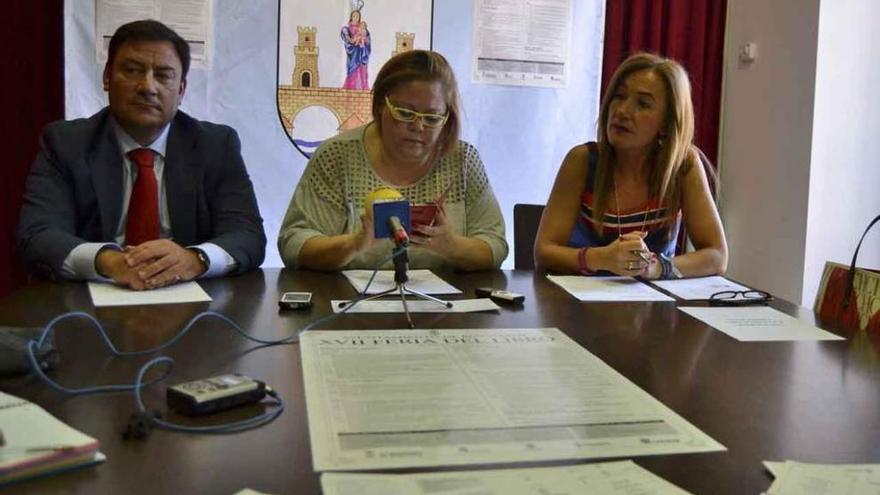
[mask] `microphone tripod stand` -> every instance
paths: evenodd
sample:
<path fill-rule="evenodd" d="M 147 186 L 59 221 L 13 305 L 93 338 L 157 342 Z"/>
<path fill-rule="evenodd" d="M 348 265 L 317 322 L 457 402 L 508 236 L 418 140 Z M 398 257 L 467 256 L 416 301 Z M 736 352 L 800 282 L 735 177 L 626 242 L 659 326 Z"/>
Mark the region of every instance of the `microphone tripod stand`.
<path fill-rule="evenodd" d="M 408 307 L 406 296 L 408 294 L 419 299 L 435 302 L 449 308 L 453 307 L 452 302 L 442 300 L 427 294 L 409 288 L 405 285 L 409 281 L 407 273 L 408 267 L 408 250 L 406 245 L 396 245 L 392 250 L 393 258 L 395 287 L 389 289 L 373 295 L 358 302 L 363 302 L 373 300 L 390 294 L 399 293 L 408 324 L 409 328 L 415 328 Z"/>

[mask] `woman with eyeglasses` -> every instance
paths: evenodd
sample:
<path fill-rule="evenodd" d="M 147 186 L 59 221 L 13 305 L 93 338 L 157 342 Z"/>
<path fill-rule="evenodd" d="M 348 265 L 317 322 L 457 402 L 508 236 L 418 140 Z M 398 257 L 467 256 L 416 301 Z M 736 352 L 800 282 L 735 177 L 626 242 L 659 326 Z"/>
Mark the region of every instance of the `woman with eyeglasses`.
<path fill-rule="evenodd" d="M 535 260 L 538 267 L 559 273 L 610 274 L 656 279 L 704 276 L 724 273 L 727 263 L 727 246 L 720 218 L 712 198 L 699 150 L 693 145 L 694 119 L 688 75 L 682 66 L 672 60 L 641 52 L 626 59 L 614 73 L 601 103 L 598 127 L 598 142 L 579 145 L 570 150 L 560 169 L 541 219 L 535 243 Z M 682 221 L 695 248 L 693 252 L 674 257 L 679 228 Z"/>
<path fill-rule="evenodd" d="M 310 160 L 294 194 L 279 233 L 278 248 L 285 265 L 294 268 L 328 270 L 375 267 L 385 260 L 384 268 L 392 266 L 389 258 L 394 244 L 388 239 L 375 239 L 370 209 L 365 207 L 375 191 L 396 190 L 427 218 L 413 227 L 410 236 L 409 263 L 411 268 L 438 268 L 446 266 L 461 270 L 477 270 L 498 267 L 508 254 L 503 217 L 477 150 L 459 139 L 461 111 L 456 81 L 452 70 L 443 56 L 432 51 L 412 50 L 394 56 L 382 67 L 373 85 L 372 109 L 373 121 L 366 125 L 340 134 L 322 143 Z"/>

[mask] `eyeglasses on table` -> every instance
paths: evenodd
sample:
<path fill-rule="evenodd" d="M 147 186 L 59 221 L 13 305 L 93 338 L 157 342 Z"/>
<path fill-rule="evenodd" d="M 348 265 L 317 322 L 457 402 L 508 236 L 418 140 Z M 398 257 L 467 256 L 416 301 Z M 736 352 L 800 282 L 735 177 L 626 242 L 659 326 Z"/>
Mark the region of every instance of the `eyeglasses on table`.
<path fill-rule="evenodd" d="M 765 305 L 774 299 L 770 293 L 759 290 L 736 291 L 730 290 L 713 293 L 708 300 L 710 305 L 717 306 L 732 306 L 755 305 Z"/>

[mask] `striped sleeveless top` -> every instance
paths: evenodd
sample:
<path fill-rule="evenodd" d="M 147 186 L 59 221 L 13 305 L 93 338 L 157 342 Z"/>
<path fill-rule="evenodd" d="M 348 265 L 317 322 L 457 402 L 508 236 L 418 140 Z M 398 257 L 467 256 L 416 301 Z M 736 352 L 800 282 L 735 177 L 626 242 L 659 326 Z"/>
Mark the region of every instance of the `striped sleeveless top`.
<path fill-rule="evenodd" d="M 671 213 L 664 207 L 659 207 L 659 198 L 651 198 L 643 205 L 617 214 L 606 211 L 601 220 L 601 236 L 599 226 L 593 218 L 594 193 L 596 172 L 598 164 L 598 148 L 594 142 L 588 143 L 589 157 L 587 181 L 581 196 L 581 207 L 568 244 L 572 247 L 599 247 L 608 245 L 618 238 L 618 224 L 622 234 L 644 230 L 648 232 L 644 242 L 652 252 L 669 256 L 674 256 L 681 219 L 681 211 L 675 212 L 675 219 L 671 221 Z"/>

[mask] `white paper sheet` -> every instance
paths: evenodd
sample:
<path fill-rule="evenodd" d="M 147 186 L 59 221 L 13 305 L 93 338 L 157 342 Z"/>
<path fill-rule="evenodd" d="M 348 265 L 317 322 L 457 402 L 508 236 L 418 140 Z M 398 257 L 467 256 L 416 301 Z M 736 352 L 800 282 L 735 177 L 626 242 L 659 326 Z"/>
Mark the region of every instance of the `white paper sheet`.
<path fill-rule="evenodd" d="M 607 302 L 620 301 L 624 302 L 635 301 L 674 301 L 674 299 L 631 277 L 615 276 L 604 277 L 568 276 L 547 275 L 548 279 L 558 285 L 580 301 L 588 301 L 595 302 L 600 301 Z"/>
<path fill-rule="evenodd" d="M 723 291 L 747 291 L 752 289 L 719 276 L 706 277 L 670 280 L 662 280 L 652 281 L 651 283 L 673 294 L 679 298 L 687 300 L 708 300 L 713 294 Z"/>
<path fill-rule="evenodd" d="M 484 298 L 457 300 L 450 300 L 453 304 L 452 308 L 448 308 L 444 305 L 432 301 L 418 300 L 408 297 L 407 306 L 410 313 L 458 313 L 500 310 L 499 306 L 490 299 Z M 357 303 L 354 307 L 346 311 L 346 313 L 404 313 L 402 301 L 398 298 L 393 300 L 376 300 Z M 331 301 L 334 313 L 339 313 L 343 311 L 339 304 L 350 301 L 335 300 Z"/>
<path fill-rule="evenodd" d="M 799 320 L 768 306 L 747 306 L 743 307 L 679 307 L 680 310 L 702 321 L 708 325 L 740 341 L 787 341 L 810 340 L 845 340 L 843 338 Z"/>
<path fill-rule="evenodd" d="M 586 493 L 609 495 L 684 495 L 688 493 L 630 461 L 620 461 L 572 466 L 516 469 L 388 475 L 384 474 L 327 473 L 321 475 L 321 484 L 324 495 L 547 495 L 582 495 Z"/>
<path fill-rule="evenodd" d="M 771 461 L 763 461 L 762 463 L 774 478 L 778 477 L 782 472 L 785 466 L 785 462 Z"/>
<path fill-rule="evenodd" d="M 211 297 L 194 280 L 158 289 L 137 291 L 107 283 L 89 282 L 88 286 L 94 307 L 165 304 L 212 301 Z"/>
<path fill-rule="evenodd" d="M 773 472 L 776 479 L 765 494 L 769 495 L 880 495 L 880 464 L 812 464 L 787 461 L 783 463 L 775 463 Z"/>
<path fill-rule="evenodd" d="M 481 83 L 562 88 L 567 85 L 569 68 L 571 64 L 569 57 L 570 51 L 573 9 L 571 0 L 475 0 L 474 5 L 472 78 L 474 83 Z"/>
<path fill-rule="evenodd" d="M 425 269 L 409 270 L 407 274 L 409 279 L 405 286 L 410 289 L 427 294 L 461 294 L 462 291 L 449 284 L 429 270 Z M 375 294 L 395 287 L 393 270 L 379 270 L 370 286 L 368 294 Z M 344 270 L 343 273 L 358 293 L 363 293 L 365 287 L 373 273 L 373 270 Z"/>
<path fill-rule="evenodd" d="M 555 328 L 536 329 L 379 330 L 375 331 L 306 331 L 300 339 L 313 462 L 317 471 L 373 469 L 569 459 L 626 457 L 644 455 L 720 451 L 724 448 Z"/>

